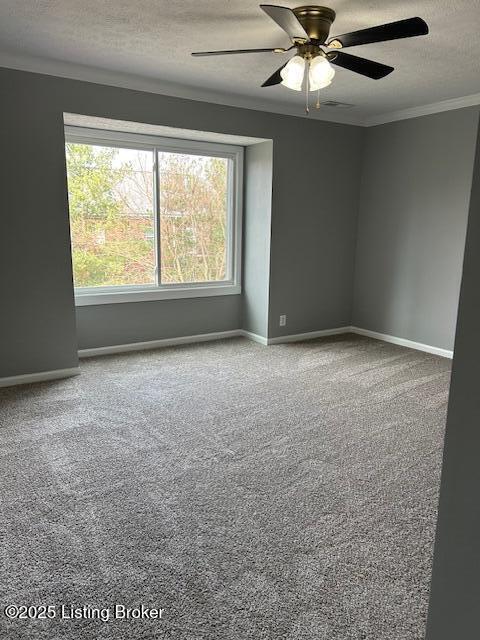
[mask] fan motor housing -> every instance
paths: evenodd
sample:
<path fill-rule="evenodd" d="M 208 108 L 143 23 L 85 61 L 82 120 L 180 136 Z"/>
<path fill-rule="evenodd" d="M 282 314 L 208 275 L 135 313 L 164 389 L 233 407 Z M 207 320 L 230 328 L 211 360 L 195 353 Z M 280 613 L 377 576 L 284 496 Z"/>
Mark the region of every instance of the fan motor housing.
<path fill-rule="evenodd" d="M 298 7 L 293 9 L 295 15 L 301 24 L 311 40 L 316 41 L 322 44 L 327 40 L 331 26 L 336 16 L 335 11 L 327 7 L 312 5 L 307 5 Z"/>

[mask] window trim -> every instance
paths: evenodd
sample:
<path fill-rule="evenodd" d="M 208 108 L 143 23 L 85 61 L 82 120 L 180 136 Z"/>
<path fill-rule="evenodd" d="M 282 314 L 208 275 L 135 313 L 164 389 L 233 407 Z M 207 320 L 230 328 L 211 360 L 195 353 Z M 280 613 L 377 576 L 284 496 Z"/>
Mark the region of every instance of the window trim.
<path fill-rule="evenodd" d="M 231 159 L 228 178 L 227 229 L 227 247 L 228 267 L 226 280 L 209 282 L 144 285 L 124 285 L 104 287 L 74 287 L 75 306 L 82 306 L 129 302 L 138 302 L 211 296 L 237 295 L 241 293 L 243 190 L 243 176 L 244 148 L 240 146 L 208 142 L 87 128 L 66 125 L 65 130 L 65 142 L 154 151 L 154 181 L 158 182 L 157 152 L 187 153 L 191 155 L 206 155 Z M 160 244 L 158 240 L 159 214 L 159 189 L 154 191 L 154 207 L 156 238 L 157 265 L 160 258 Z"/>

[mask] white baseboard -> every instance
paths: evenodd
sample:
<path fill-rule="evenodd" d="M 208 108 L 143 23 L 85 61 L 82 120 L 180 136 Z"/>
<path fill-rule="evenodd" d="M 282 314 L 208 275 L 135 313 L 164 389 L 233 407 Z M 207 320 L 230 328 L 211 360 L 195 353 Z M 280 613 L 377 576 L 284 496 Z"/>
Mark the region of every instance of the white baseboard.
<path fill-rule="evenodd" d="M 78 350 L 78 356 L 83 358 L 134 351 L 153 349 L 163 347 L 225 339 L 242 336 L 263 345 L 271 345 L 308 340 L 328 336 L 349 333 L 353 333 L 382 341 L 452 359 L 453 351 L 389 335 L 352 326 L 346 326 L 337 328 L 269 338 L 241 329 L 149 341 Z M 0 378 L 0 388 L 72 377 L 80 374 L 80 367 L 61 369 Z"/>
<path fill-rule="evenodd" d="M 216 332 L 171 338 L 142 342 L 129 343 L 102 347 L 84 349 L 78 350 L 78 357 L 83 358 L 137 351 L 147 350 L 179 345 L 225 339 L 236 337 L 244 335 L 243 331 L 239 329 L 230 331 Z"/>
<path fill-rule="evenodd" d="M 0 387 L 7 387 L 21 385 L 66 378 L 78 375 L 80 374 L 80 367 L 73 367 L 75 368 L 70 368 L 47 371 L 0 378 Z"/>
<path fill-rule="evenodd" d="M 437 355 L 451 359 L 453 356 L 453 351 L 425 344 L 402 338 L 368 330 L 353 326 L 346 326 L 337 328 L 317 331 L 300 334 L 294 334 L 272 338 L 268 338 L 268 342 L 262 342 L 269 345 L 301 341 L 334 335 L 352 333 L 376 339 L 378 340 Z M 250 337 L 245 333 L 246 337 Z"/>
<path fill-rule="evenodd" d="M 364 329 L 353 326 L 349 328 L 350 332 L 386 342 L 437 355 L 448 358 L 453 358 L 453 351 L 401 338 Z"/>
<path fill-rule="evenodd" d="M 292 334 L 278 337 L 268 338 L 267 344 L 270 345 L 278 344 L 301 341 L 341 334 L 348 333 L 352 329 L 348 326 L 346 327 L 342 327 L 297 334 Z"/>
<path fill-rule="evenodd" d="M 383 341 L 449 358 L 453 357 L 452 351 L 416 342 L 410 340 L 368 330 L 353 326 L 346 326 L 336 328 L 269 338 L 241 329 L 163 339 L 78 350 L 79 358 L 84 358 L 128 352 L 154 349 L 172 346 L 225 339 L 242 336 L 265 346 L 285 343 L 302 341 L 348 333 L 353 333 Z M 3 384 L 0 378 L 0 386 L 9 386 Z M 21 382 L 14 382 L 10 384 L 21 384 Z M 43 374 L 31 374 L 35 376 Z M 54 379 L 52 378 L 40 378 L 44 379 Z M 52 374 L 56 372 L 46 372 Z"/>
<path fill-rule="evenodd" d="M 269 344 L 269 342 L 267 338 L 258 334 L 253 333 L 245 330 L 241 330 L 241 335 L 247 338 L 252 341 L 256 342 L 265 346 Z"/>

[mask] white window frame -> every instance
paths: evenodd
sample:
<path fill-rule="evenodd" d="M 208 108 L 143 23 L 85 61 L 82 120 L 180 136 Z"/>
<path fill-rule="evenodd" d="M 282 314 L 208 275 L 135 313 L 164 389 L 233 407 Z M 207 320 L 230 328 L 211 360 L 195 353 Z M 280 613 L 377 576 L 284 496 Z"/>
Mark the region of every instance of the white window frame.
<path fill-rule="evenodd" d="M 157 269 L 160 269 L 160 252 L 161 244 L 159 236 L 160 217 L 158 152 L 175 152 L 196 155 L 204 155 L 230 159 L 228 179 L 227 224 L 227 278 L 221 281 L 169 284 L 160 284 L 161 273 L 158 273 L 158 284 L 150 285 L 125 285 L 102 287 L 74 287 L 75 306 L 107 304 L 125 302 L 132 302 L 212 296 L 236 295 L 241 293 L 242 236 L 243 190 L 243 174 L 244 148 L 240 146 L 112 131 L 72 126 L 65 126 L 65 142 L 153 151 L 154 160 L 154 196 L 155 242 Z"/>

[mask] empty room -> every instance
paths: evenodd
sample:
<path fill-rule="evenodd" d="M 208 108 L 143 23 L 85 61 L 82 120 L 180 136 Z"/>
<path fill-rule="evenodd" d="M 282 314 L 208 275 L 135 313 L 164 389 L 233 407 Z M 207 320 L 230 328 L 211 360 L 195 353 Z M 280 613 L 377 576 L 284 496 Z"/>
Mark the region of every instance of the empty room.
<path fill-rule="evenodd" d="M 480 7 L 475 0 L 402 2 L 333 0 L 326 6 L 231 1 L 3 0 L 0 4 L 0 542 L 0 637 L 15 640 L 472 640 L 477 637 L 480 563 L 480 332 L 480 76 L 478 72 Z"/>

